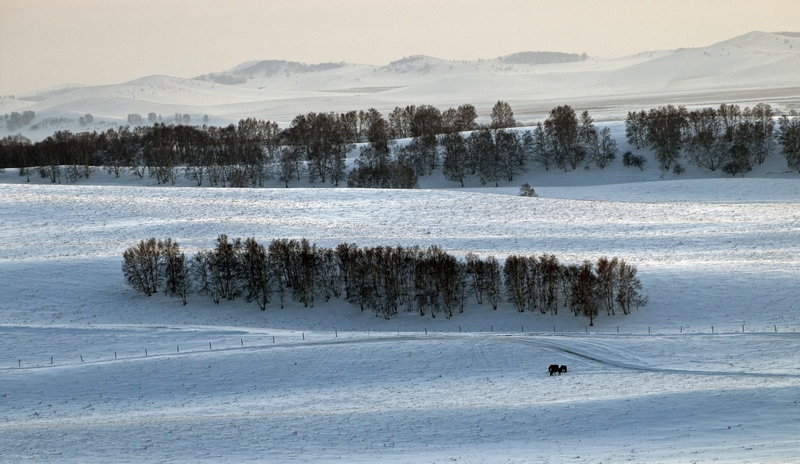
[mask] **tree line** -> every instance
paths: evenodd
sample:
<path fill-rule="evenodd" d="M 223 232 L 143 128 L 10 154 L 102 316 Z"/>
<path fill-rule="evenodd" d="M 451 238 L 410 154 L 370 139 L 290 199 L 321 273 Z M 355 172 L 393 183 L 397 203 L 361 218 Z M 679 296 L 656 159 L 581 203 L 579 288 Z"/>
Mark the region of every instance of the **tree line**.
<path fill-rule="evenodd" d="M 209 296 L 214 303 L 242 298 L 249 302 L 255 301 L 263 312 L 275 299 L 282 309 L 288 297 L 308 307 L 340 297 L 360 309 L 389 319 L 403 310 L 434 317 L 440 314 L 449 319 L 456 313 L 462 313 L 470 297 L 480 304 L 488 303 L 495 311 L 501 301 L 507 301 L 519 311 L 557 315 L 560 306 L 575 315 L 588 317 L 591 325 L 603 310 L 607 315 L 626 314 L 648 303 L 635 267 L 619 258 L 601 257 L 596 263 L 585 259 L 582 264 L 563 264 L 553 255 L 530 256 L 510 255 L 502 265 L 493 255 L 483 258 L 469 252 L 462 261 L 437 247 L 365 247 L 344 243 L 332 248 L 319 247 L 306 240 L 275 239 L 265 246 L 252 238 L 243 239 L 219 235 L 213 249 L 199 251 L 190 257 L 180 250 L 179 244 L 171 238 L 143 240 L 123 252 L 122 272 L 127 283 L 136 290 L 150 296 L 162 289 L 168 295 L 181 298 L 185 305 L 191 292 Z"/>
<path fill-rule="evenodd" d="M 139 177 L 152 176 L 160 184 L 175 184 L 180 174 L 200 185 L 242 187 L 260 187 L 269 179 L 277 179 L 286 186 L 305 177 L 311 182 L 332 183 L 335 187 L 345 180 L 350 187 L 414 188 L 421 177 L 441 168 L 446 178 L 463 184 L 466 179 L 476 176 L 484 184 L 506 179 L 510 181 L 519 173 L 526 171 L 531 160 L 541 162 L 547 169 L 552 165 L 575 168 L 588 156 L 602 168 L 615 156 L 616 148 L 606 129 L 598 131 L 585 111 L 579 121 L 570 107 L 559 107 L 552 115 L 573 117 L 552 117 L 533 131 L 517 131 L 513 111 L 507 102 L 500 101 L 492 108 L 491 125 L 481 127 L 476 123 L 477 113 L 473 105 L 466 104 L 443 112 L 431 105 L 397 107 L 386 118 L 376 110 L 342 113 L 311 113 L 296 116 L 288 128 L 280 129 L 276 123 L 248 118 L 226 127 L 154 124 L 150 126 L 121 127 L 98 133 L 59 131 L 35 144 L 18 134 L 0 140 L 0 167 L 18 167 L 21 176 L 38 175 L 53 182 L 71 182 L 90 177 L 100 166 L 118 177 L 127 172 Z M 353 169 L 346 171 L 345 159 L 360 142 L 361 147 Z M 411 139 L 401 146 L 396 139 Z"/>
<path fill-rule="evenodd" d="M 617 157 L 618 149 L 608 127 L 598 128 L 587 111 L 578 114 L 568 104 L 553 108 L 544 121 L 525 129 L 518 128 L 510 104 L 500 100 L 493 106 L 489 125 L 479 126 L 474 106 L 467 104 L 441 111 L 431 105 L 397 107 L 385 117 L 377 110 L 341 113 L 310 113 L 296 116 L 288 127 L 281 129 L 277 123 L 248 118 L 225 127 L 154 123 L 150 126 L 112 128 L 104 132 L 80 132 L 59 131 L 35 144 L 19 134 L 0 139 L 0 168 L 16 167 L 22 176 L 38 175 L 55 183 L 88 178 L 101 167 L 119 178 L 124 173 L 155 178 L 159 184 L 174 184 L 181 175 L 200 186 L 259 187 L 272 178 L 285 185 L 302 180 L 354 187 L 415 188 L 420 177 L 440 170 L 446 179 L 463 185 L 467 179 L 478 179 L 483 185 L 512 180 L 535 165 L 547 170 L 553 168 L 568 171 L 591 166 L 603 169 Z M 651 149 L 661 169 L 680 173 L 685 169 L 680 163 L 683 153 L 691 164 L 736 175 L 749 171 L 773 152 L 779 143 L 790 168 L 800 171 L 800 120 L 794 114 L 777 118 L 770 105 L 760 104 L 741 110 L 737 105 L 722 105 L 717 109 L 708 108 L 691 111 L 671 105 L 628 114 L 625 123 L 627 140 L 633 147 Z M 646 158 L 627 151 L 623 157 L 624 165 L 642 168 Z M 359 146 L 358 154 L 349 172 L 344 160 Z"/>
<path fill-rule="evenodd" d="M 689 163 L 714 171 L 719 169 L 728 174 L 735 175 L 751 171 L 754 166 L 762 164 L 778 143 L 790 169 L 800 171 L 800 121 L 795 113 L 778 117 L 769 104 L 761 103 L 742 109 L 737 105 L 722 104 L 717 108 L 705 108 L 689 111 L 685 107 L 668 105 L 647 111 L 629 112 L 626 118 L 626 136 L 629 143 L 638 149 L 646 147 L 652 149 L 662 170 L 672 170 L 678 174 L 684 169 L 680 162 L 682 152 Z"/>
<path fill-rule="evenodd" d="M 30 124 L 35 118 L 35 111 L 26 110 L 28 111 L 6 113 L 2 115 L 2 118 L 5 123 L 8 130 L 13 132 L 22 128 Z"/>

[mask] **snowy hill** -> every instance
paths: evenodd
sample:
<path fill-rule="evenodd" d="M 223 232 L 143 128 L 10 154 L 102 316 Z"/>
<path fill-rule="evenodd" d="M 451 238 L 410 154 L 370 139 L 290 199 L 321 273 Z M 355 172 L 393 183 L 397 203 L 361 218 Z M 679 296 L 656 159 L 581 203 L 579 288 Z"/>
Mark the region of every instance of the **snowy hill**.
<path fill-rule="evenodd" d="M 642 109 L 666 103 L 715 106 L 723 102 L 752 106 L 756 102 L 767 102 L 780 111 L 800 107 L 795 73 L 800 67 L 800 37 L 787 33 L 754 32 L 702 48 L 642 53 L 623 58 L 606 60 L 551 52 L 525 52 L 489 60 L 451 61 L 421 55 L 406 57 L 383 66 L 336 63 L 311 64 L 277 60 L 251 61 L 223 72 L 211 73 L 188 79 L 155 75 L 116 85 L 62 88 L 18 97 L 14 101 L 2 102 L 2 111 L 34 110 L 39 121 L 56 115 L 76 120 L 72 127 L 66 122 L 64 129 L 86 130 L 77 126 L 77 117 L 91 112 L 97 125 L 123 123 L 128 114 L 189 114 L 196 123 L 206 115 L 222 124 L 246 117 L 256 117 L 288 124 L 295 115 L 310 112 L 364 110 L 374 107 L 385 114 L 397 106 L 430 104 L 445 108 L 471 102 L 485 118 L 496 100 L 508 100 L 520 121 L 537 121 L 553 107 L 562 104 L 597 112 L 601 119 L 618 119 L 628 111 Z M 23 134 L 33 139 L 44 139 L 50 132 L 26 130 Z M 0 136 L 5 135 L 5 128 L 0 127 Z"/>
<path fill-rule="evenodd" d="M 607 76 L 608 82 L 617 81 L 644 87 L 643 90 L 657 89 L 689 91 L 704 87 L 718 86 L 722 89 L 746 89 L 754 87 L 770 88 L 768 87 L 796 86 L 797 82 L 793 74 L 800 64 L 800 38 L 754 32 L 703 48 L 677 50 L 670 54 L 612 72 Z"/>
<path fill-rule="evenodd" d="M 666 462 L 795 462 L 800 451 L 800 400 L 800 180 L 775 153 L 743 178 L 690 166 L 682 175 L 661 172 L 653 161 L 638 169 L 624 168 L 619 157 L 605 169 L 531 171 L 497 187 L 483 187 L 476 179 L 461 189 L 437 172 L 420 180 L 422 188 L 408 191 L 308 187 L 244 189 L 157 185 L 153 179 L 97 173 L 74 184 L 54 184 L 34 176 L 29 182 L 9 168 L 0 177 L 0 462 L 386 462 L 391 463 Z M 611 119 L 630 104 L 684 101 L 718 103 L 717 96 L 757 97 L 782 108 L 795 104 L 779 77 L 769 77 L 775 86 L 757 89 L 762 66 L 788 67 L 798 48 L 794 36 L 754 33 L 704 49 L 640 54 L 626 58 L 533 65 L 495 62 L 452 63 L 428 57 L 412 57 L 383 68 L 350 65 L 314 70 L 269 73 L 269 62 L 250 62 L 225 73 L 247 76 L 247 82 L 228 86 L 213 80 L 152 76 L 115 86 L 65 88 L 2 102 L 5 108 L 36 108 L 36 113 L 68 118 L 91 111 L 104 124 L 122 123 L 126 112 L 209 114 L 214 124 L 248 115 L 277 118 L 354 103 L 394 104 L 491 101 L 503 92 L 520 97 L 513 109 L 535 118 L 555 104 L 582 102 Z M 593 324 L 563 308 L 555 315 L 518 311 L 505 301 L 495 310 L 470 298 L 463 311 L 448 319 L 405 309 L 388 321 L 336 297 L 308 308 L 289 297 L 283 309 L 273 300 L 264 312 L 241 299 L 214 304 L 209 296 L 192 293 L 186 306 L 160 292 L 149 298 L 126 284 L 121 273 L 122 252 L 142 239 L 172 237 L 188 255 L 210 247 L 223 232 L 232 238 L 306 238 L 323 247 L 353 242 L 361 246 L 438 246 L 457 257 L 553 253 L 566 264 L 616 255 L 637 267 L 649 304 L 628 315 L 599 313 Z M 625 152 L 624 124 L 602 121 Z M 517 196 L 522 182 L 533 184 L 539 198 Z M 568 372 L 550 377 L 546 369 L 552 363 L 568 365 Z M 716 94 L 722 82 L 743 84 Z"/>
<path fill-rule="evenodd" d="M 800 268 L 800 182 L 777 155 L 742 179 L 692 169 L 677 178 L 648 165 L 644 171 L 623 168 L 619 159 L 608 168 L 568 173 L 534 171 L 498 188 L 454 188 L 440 177 L 424 178 L 424 190 L 402 191 L 299 188 L 240 189 L 157 186 L 128 176 L 120 181 L 102 172 L 77 185 L 53 185 L 34 178 L 30 184 L 10 170 L 0 176 L 0 278 L 5 296 L 0 302 L 0 452 L 5 460 L 41 462 L 107 461 L 234 462 L 486 462 L 792 462 L 797 455 L 800 372 L 800 290 L 796 284 Z M 191 294 L 188 306 L 159 293 L 149 298 L 126 286 L 120 271 L 121 251 L 147 237 L 174 238 L 188 254 L 211 247 L 219 233 L 266 242 L 275 237 L 306 238 L 322 246 L 437 245 L 457 256 L 555 253 L 565 263 L 616 255 L 636 265 L 651 303 L 627 316 L 599 314 L 593 326 L 564 310 L 556 316 L 517 311 L 505 302 L 495 311 L 470 299 L 464 311 L 448 319 L 404 311 L 387 321 L 337 298 L 309 309 L 291 299 L 283 310 L 273 301 L 264 313 L 242 299 L 215 305 L 208 296 Z M 518 182 L 535 184 L 539 198 L 516 197 Z M 568 372 L 551 378 L 545 369 L 552 363 L 568 365 Z"/>

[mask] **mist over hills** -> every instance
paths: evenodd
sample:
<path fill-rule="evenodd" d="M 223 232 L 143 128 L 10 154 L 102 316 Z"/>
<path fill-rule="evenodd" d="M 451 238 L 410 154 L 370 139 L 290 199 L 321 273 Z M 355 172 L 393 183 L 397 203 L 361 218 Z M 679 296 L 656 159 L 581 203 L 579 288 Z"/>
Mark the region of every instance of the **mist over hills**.
<path fill-rule="evenodd" d="M 498 99 L 510 102 L 519 122 L 540 121 L 555 105 L 568 104 L 579 110 L 588 109 L 596 119 L 620 119 L 629 110 L 645 109 L 665 104 L 683 104 L 689 106 L 715 106 L 723 102 L 746 106 L 764 101 L 781 111 L 800 108 L 800 82 L 796 79 L 800 68 L 800 34 L 753 32 L 705 47 L 647 52 L 616 59 L 599 59 L 580 54 L 549 52 L 522 52 L 487 60 L 453 61 L 422 55 L 406 57 L 381 66 L 337 62 L 311 64 L 280 60 L 251 61 L 222 72 L 212 72 L 192 78 L 148 76 L 119 84 L 95 86 L 67 86 L 19 96 L 0 98 L 0 113 L 35 111 L 36 119 L 21 132 L 32 139 L 42 139 L 55 130 L 96 130 L 127 123 L 128 114 L 158 114 L 165 123 L 178 114 L 189 114 L 193 123 L 227 124 L 249 116 L 288 124 L 295 115 L 310 112 L 364 110 L 374 107 L 385 114 L 397 106 L 430 104 L 444 109 L 470 102 L 484 118 Z M 85 114 L 93 114 L 92 127 L 77 126 L 78 119 Z M 0 137 L 9 133 L 6 127 L 0 127 Z"/>

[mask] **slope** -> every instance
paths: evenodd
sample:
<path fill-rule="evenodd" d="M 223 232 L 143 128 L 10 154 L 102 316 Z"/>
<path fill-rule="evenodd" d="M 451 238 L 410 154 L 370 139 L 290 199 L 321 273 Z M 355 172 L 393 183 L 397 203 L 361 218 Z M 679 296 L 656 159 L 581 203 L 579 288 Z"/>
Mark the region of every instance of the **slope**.
<path fill-rule="evenodd" d="M 176 113 L 189 114 L 196 123 L 206 115 L 225 123 L 252 116 L 288 124 L 295 115 L 308 112 L 364 110 L 373 107 L 386 114 L 397 106 L 432 104 L 442 108 L 471 102 L 484 117 L 498 99 L 509 101 L 520 120 L 536 120 L 555 105 L 570 104 L 579 109 L 603 111 L 610 118 L 619 118 L 631 109 L 637 110 L 666 103 L 693 105 L 737 103 L 747 107 L 762 100 L 781 110 L 796 108 L 798 91 L 795 76 L 800 63 L 800 38 L 791 35 L 755 32 L 702 48 L 644 53 L 619 59 L 603 60 L 592 58 L 564 62 L 544 63 L 534 60 L 512 60 L 508 57 L 475 61 L 448 61 L 426 56 L 410 56 L 380 67 L 340 63 L 309 64 L 278 61 L 248 62 L 225 72 L 207 74 L 194 79 L 153 76 L 117 85 L 79 88 L 24 96 L 7 104 L 10 110 L 35 110 L 39 120 L 51 117 L 68 118 L 58 129 L 87 130 L 77 125 L 77 117 L 90 112 L 96 116 L 96 127 L 123 123 L 127 114 L 154 112 L 167 117 Z M 23 131 L 24 135 L 38 140 L 50 134 L 45 131 Z"/>

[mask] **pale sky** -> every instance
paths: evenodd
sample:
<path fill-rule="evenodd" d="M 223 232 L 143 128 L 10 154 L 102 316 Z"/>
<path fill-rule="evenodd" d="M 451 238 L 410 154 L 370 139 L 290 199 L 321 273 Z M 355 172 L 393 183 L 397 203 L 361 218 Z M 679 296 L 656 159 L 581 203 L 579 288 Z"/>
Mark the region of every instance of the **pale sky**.
<path fill-rule="evenodd" d="M 353 0 L 0 0 L 0 95 L 20 94 L 62 84 L 114 84 L 153 74 L 188 77 L 227 69 L 249 60 L 278 59 L 316 63 L 330 61 L 382 65 L 409 55 L 422 54 L 450 60 L 486 59 L 522 51 L 555 51 L 609 58 L 651 50 L 704 46 L 752 31 L 800 31 L 800 0 Z"/>

